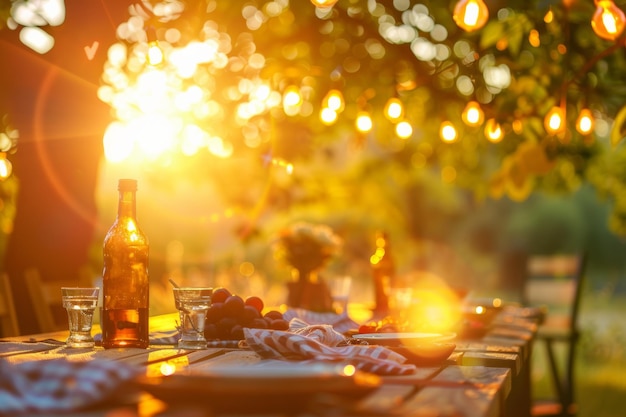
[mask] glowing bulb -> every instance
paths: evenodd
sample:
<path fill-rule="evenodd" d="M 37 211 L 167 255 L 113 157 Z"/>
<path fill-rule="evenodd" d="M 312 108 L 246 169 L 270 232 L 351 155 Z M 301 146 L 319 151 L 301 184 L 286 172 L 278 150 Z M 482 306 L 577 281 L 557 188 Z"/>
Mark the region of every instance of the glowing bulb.
<path fill-rule="evenodd" d="M 410 123 L 406 121 L 400 121 L 395 127 L 395 131 L 397 136 L 403 139 L 407 139 L 408 138 L 412 135 L 413 131 L 413 129 Z"/>
<path fill-rule="evenodd" d="M 483 123 L 484 119 L 484 113 L 478 103 L 474 101 L 470 101 L 466 106 L 462 114 L 462 119 L 466 125 L 473 127 L 479 126 Z"/>
<path fill-rule="evenodd" d="M 326 8 L 331 7 L 336 4 L 338 0 L 311 0 L 312 4 L 316 6 L 317 7 Z"/>
<path fill-rule="evenodd" d="M 151 26 L 146 29 L 148 45 L 147 59 L 149 64 L 153 66 L 156 66 L 162 63 L 164 58 L 164 54 L 159 45 L 155 28 Z"/>
<path fill-rule="evenodd" d="M 626 18 L 624 12 L 616 6 L 612 0 L 596 0 L 595 3 L 597 7 L 592 19 L 591 24 L 594 31 L 599 37 L 608 40 L 616 40 L 622 33 L 626 24 Z"/>
<path fill-rule="evenodd" d="M 591 133 L 594 129 L 595 125 L 595 120 L 590 110 L 588 109 L 583 109 L 579 114 L 576 124 L 576 129 L 579 133 L 583 135 L 587 135 Z"/>
<path fill-rule="evenodd" d="M 368 132 L 372 129 L 373 125 L 373 123 L 370 115 L 366 112 L 363 111 L 358 113 L 355 124 L 358 131 L 364 133 Z"/>
<path fill-rule="evenodd" d="M 290 86 L 286 88 L 283 97 L 283 102 L 284 106 L 291 107 L 298 106 L 302 104 L 302 97 L 299 88 L 296 86 Z"/>
<path fill-rule="evenodd" d="M 397 97 L 392 97 L 386 103 L 384 112 L 385 116 L 388 119 L 393 122 L 400 120 L 404 115 L 404 107 L 401 101 Z"/>
<path fill-rule="evenodd" d="M 338 117 L 338 115 L 336 111 L 330 108 L 326 107 L 320 111 L 320 120 L 326 125 L 331 125 L 337 121 Z"/>
<path fill-rule="evenodd" d="M 345 106 L 345 102 L 342 94 L 339 90 L 333 89 L 328 92 L 325 97 L 323 103 L 324 106 L 336 112 L 342 112 Z"/>
<path fill-rule="evenodd" d="M 544 22 L 547 23 L 551 23 L 554 19 L 554 14 L 551 8 L 551 6 L 548 11 L 545 15 L 544 18 Z"/>
<path fill-rule="evenodd" d="M 487 121 L 485 127 L 484 133 L 487 139 L 492 142 L 496 143 L 501 141 L 503 137 L 503 130 L 500 124 L 496 120 L 492 118 Z"/>
<path fill-rule="evenodd" d="M 557 134 L 563 132 L 565 129 L 565 109 L 557 106 L 555 106 L 548 112 L 544 119 L 544 126 L 547 132 L 551 134 Z"/>
<path fill-rule="evenodd" d="M 153 66 L 156 66 L 162 63 L 164 59 L 164 55 L 158 43 L 159 42 L 154 41 L 149 43 L 148 50 L 148 63 Z"/>
<path fill-rule="evenodd" d="M 449 120 L 441 123 L 439 132 L 440 134 L 440 138 L 445 142 L 453 142 L 457 139 L 458 135 L 457 131 L 453 124 Z"/>
<path fill-rule="evenodd" d="M 485 25 L 489 17 L 489 11 L 483 0 L 460 0 L 456 5 L 454 9 L 453 16 L 454 20 L 459 27 L 468 32 L 480 29 Z"/>
<path fill-rule="evenodd" d="M 12 165 L 10 161 L 6 158 L 6 153 L 4 152 L 0 152 L 0 181 L 2 181 L 6 179 L 11 175 L 12 171 Z"/>

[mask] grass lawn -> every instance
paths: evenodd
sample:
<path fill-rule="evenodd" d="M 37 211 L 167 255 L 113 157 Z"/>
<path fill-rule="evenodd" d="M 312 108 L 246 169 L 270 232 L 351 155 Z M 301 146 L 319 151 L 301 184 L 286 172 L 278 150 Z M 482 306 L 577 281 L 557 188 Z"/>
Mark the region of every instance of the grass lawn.
<path fill-rule="evenodd" d="M 581 308 L 580 323 L 582 334 L 576 359 L 576 398 L 578 405 L 578 417 L 626 417 L 626 296 L 609 295 L 598 293 L 584 295 Z M 545 397 L 552 392 L 543 347 L 538 344 L 533 354 L 532 378 L 533 382 L 533 395 L 537 398 Z"/>

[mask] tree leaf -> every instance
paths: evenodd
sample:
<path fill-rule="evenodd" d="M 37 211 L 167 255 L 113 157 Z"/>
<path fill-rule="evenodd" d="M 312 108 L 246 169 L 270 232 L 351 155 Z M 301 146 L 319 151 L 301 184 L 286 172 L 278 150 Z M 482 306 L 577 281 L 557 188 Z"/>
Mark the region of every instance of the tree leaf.
<path fill-rule="evenodd" d="M 492 47 L 504 36 L 505 32 L 503 23 L 499 21 L 490 21 L 482 30 L 480 44 L 481 49 L 486 49 Z"/>
<path fill-rule="evenodd" d="M 610 134 L 610 138 L 612 146 L 617 146 L 626 136 L 626 105 L 620 109 L 615 118 Z"/>

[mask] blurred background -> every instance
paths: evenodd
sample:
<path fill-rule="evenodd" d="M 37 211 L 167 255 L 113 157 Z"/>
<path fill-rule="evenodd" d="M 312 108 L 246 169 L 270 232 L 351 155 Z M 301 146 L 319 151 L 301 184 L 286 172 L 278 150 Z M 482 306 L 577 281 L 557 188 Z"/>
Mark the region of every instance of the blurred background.
<path fill-rule="evenodd" d="M 299 220 L 329 226 L 343 241 L 342 247 L 320 274 L 353 276 L 352 300 L 371 303 L 374 297 L 370 259 L 375 249 L 375 233 L 386 231 L 399 277 L 425 271 L 448 285 L 481 296 L 515 293 L 523 277 L 523 261 L 527 255 L 587 252 L 588 266 L 580 316 L 583 333 L 578 363 L 580 416 L 622 416 L 625 410 L 618 400 L 626 391 L 626 306 L 626 178 L 624 145 L 626 105 L 623 1 L 480 1 L 477 23 L 469 27 L 458 14 L 461 1 L 371 0 L 141 1 L 42 1 L 0 0 L 0 262 L 18 288 L 24 268 L 37 267 L 46 281 L 66 277 L 99 281 L 102 268 L 102 241 L 117 212 L 117 181 L 121 178 L 138 178 L 137 211 L 139 222 L 150 241 L 151 315 L 174 311 L 168 281 L 227 287 L 238 294 L 262 296 L 268 306 L 284 304 L 292 269 L 276 257 L 275 244 L 280 233 Z M 550 389 L 540 365 L 533 376 L 538 392 Z M 610 11 L 615 14 L 608 28 L 601 18 Z"/>

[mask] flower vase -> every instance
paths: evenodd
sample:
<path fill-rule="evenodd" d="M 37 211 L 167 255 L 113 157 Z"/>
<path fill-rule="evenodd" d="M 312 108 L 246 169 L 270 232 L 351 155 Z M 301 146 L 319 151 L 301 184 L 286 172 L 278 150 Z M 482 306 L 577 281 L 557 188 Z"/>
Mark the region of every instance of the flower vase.
<path fill-rule="evenodd" d="M 287 299 L 288 306 L 294 308 L 300 308 L 317 312 L 328 312 L 332 311 L 332 299 L 329 288 L 325 281 L 318 278 L 317 271 L 296 270 L 294 275 L 297 275 L 297 280 L 287 283 L 288 294 Z"/>

